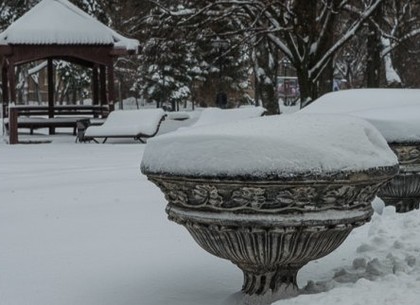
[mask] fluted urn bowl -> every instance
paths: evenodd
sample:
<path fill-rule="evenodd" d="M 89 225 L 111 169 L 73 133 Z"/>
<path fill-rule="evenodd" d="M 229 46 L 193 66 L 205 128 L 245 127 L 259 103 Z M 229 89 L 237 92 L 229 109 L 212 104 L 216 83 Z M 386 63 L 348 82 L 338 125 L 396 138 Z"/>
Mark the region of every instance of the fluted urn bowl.
<path fill-rule="evenodd" d="M 325 256 L 337 248 L 354 228 L 362 225 L 369 220 L 372 214 L 371 202 L 380 186 L 391 178 L 398 170 L 396 158 L 378 131 L 368 123 L 355 118 L 318 115 L 301 115 L 286 117 L 274 116 L 188 130 L 160 137 L 148 143 L 142 160 L 142 172 L 162 190 L 168 203 L 166 210 L 170 220 L 183 225 L 202 248 L 215 256 L 230 260 L 244 272 L 243 292 L 245 296 L 269 302 L 298 293 L 296 278 L 298 270 L 310 261 Z"/>
<path fill-rule="evenodd" d="M 419 209 L 420 201 L 420 141 L 414 142 L 394 142 L 388 143 L 398 157 L 399 163 L 399 174 L 382 186 L 378 194 L 379 197 L 383 200 L 386 205 L 391 205 L 395 206 L 397 212 L 407 212 L 414 209 Z"/>

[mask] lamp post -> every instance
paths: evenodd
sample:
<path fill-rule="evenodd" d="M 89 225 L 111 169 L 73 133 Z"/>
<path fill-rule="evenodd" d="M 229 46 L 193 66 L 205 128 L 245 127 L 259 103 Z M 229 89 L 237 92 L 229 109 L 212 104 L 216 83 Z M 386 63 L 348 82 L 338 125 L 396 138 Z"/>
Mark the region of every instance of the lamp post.
<path fill-rule="evenodd" d="M 288 69 L 291 63 L 290 60 L 286 57 L 284 57 L 281 62 L 283 67 L 284 78 L 283 83 L 284 100 L 284 104 L 286 105 L 289 105 L 288 96 L 288 91 L 287 76 Z"/>
<path fill-rule="evenodd" d="M 216 105 L 221 108 L 225 108 L 227 103 L 227 97 L 225 92 L 223 92 L 223 85 L 222 81 L 223 71 L 223 52 L 226 51 L 229 45 L 229 41 L 218 38 L 217 38 L 211 42 L 213 48 L 217 51 L 218 55 L 219 75 L 218 88 L 218 92 L 216 96 Z"/>

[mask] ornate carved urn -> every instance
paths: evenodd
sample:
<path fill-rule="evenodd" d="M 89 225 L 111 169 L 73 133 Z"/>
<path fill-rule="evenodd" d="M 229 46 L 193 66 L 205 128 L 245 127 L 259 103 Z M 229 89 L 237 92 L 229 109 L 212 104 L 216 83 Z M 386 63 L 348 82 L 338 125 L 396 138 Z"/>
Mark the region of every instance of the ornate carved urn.
<path fill-rule="evenodd" d="M 383 200 L 386 205 L 391 205 L 395 206 L 397 212 L 407 212 L 411 210 L 419 208 L 420 200 L 420 142 L 393 142 L 388 144 L 397 156 L 399 161 L 399 174 L 387 183 L 381 187 L 378 196 Z"/>
<path fill-rule="evenodd" d="M 267 304 L 281 298 L 292 296 L 298 293 L 296 278 L 299 269 L 310 261 L 324 256 L 335 250 L 345 239 L 353 228 L 363 225 L 372 215 L 371 203 L 381 185 L 390 179 L 398 170 L 397 160 L 380 135 L 371 125 L 356 118 L 347 119 L 316 115 L 310 116 L 303 115 L 296 118 L 269 117 L 243 121 L 239 123 L 199 128 L 161 137 L 148 142 L 142 163 L 142 172 L 162 190 L 168 203 L 166 210 L 170 220 L 183 225 L 202 248 L 215 256 L 230 260 L 244 272 L 244 282 L 242 288 L 244 298 L 260 304 Z M 367 144 L 361 151 L 348 152 L 351 146 L 323 147 L 335 140 L 346 139 L 346 133 L 350 132 L 346 123 L 350 123 L 350 130 L 356 129 L 356 138 L 362 137 L 361 143 Z M 310 152 L 298 153 L 292 142 L 300 143 L 299 139 L 306 133 L 320 146 L 313 145 Z M 296 125 L 295 134 L 291 136 L 281 132 L 268 142 L 261 140 L 261 135 L 301 122 L 302 126 Z M 251 140 L 254 146 L 250 154 L 239 149 L 245 140 Z M 334 125 L 337 136 L 326 137 L 325 132 L 332 130 L 330 124 Z M 237 128 L 243 129 L 247 136 L 243 138 L 238 133 Z M 211 157 L 222 152 L 227 154 L 220 159 Z M 271 142 L 271 148 L 262 147 Z M 284 143 L 291 145 L 285 149 Z"/>
<path fill-rule="evenodd" d="M 171 220 L 186 227 L 197 243 L 208 252 L 219 257 L 230 260 L 244 271 L 244 283 L 242 289 L 248 295 L 263 295 L 267 293 L 280 294 L 285 292 L 289 295 L 297 292 L 296 276 L 299 269 L 310 261 L 325 256 L 338 247 L 353 229 L 368 221 L 372 213 L 371 203 L 379 187 L 396 172 L 395 167 L 378 170 L 321 176 L 304 175 L 297 177 L 260 180 L 241 177 L 225 179 L 148 174 L 148 178 L 162 190 L 168 203 L 166 210 Z"/>

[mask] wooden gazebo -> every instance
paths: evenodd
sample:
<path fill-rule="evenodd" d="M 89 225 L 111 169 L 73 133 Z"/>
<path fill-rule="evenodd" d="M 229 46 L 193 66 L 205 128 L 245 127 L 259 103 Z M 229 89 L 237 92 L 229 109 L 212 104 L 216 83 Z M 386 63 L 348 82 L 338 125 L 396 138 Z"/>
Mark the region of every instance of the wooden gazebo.
<path fill-rule="evenodd" d="M 88 67 L 92 69 L 92 95 L 93 105 L 109 105 L 109 110 L 113 110 L 114 98 L 114 77 L 113 64 L 115 59 L 119 56 L 136 53 L 140 43 L 136 40 L 126 38 L 114 31 L 66 0 L 43 0 L 8 27 L 4 32 L 0 33 L 0 56 L 2 71 L 3 113 L 7 113 L 6 109 L 11 103 L 17 104 L 15 67 L 27 63 L 40 60 L 48 60 L 48 116 L 53 118 L 55 109 L 54 94 L 53 60 L 58 59 L 67 61 Z"/>

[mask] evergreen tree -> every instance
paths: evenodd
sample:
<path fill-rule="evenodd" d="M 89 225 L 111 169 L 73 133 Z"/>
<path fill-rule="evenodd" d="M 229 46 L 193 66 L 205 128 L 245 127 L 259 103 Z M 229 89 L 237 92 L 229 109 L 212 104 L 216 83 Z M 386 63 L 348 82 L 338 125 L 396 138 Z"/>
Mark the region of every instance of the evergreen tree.
<path fill-rule="evenodd" d="M 142 93 L 149 97 L 158 101 L 169 98 L 178 101 L 185 100 L 191 93 L 192 86 L 203 104 L 214 105 L 216 94 L 219 91 L 227 92 L 231 100 L 239 101 L 242 97 L 247 77 L 247 65 L 243 64 L 248 61 L 247 50 L 238 47 L 238 42 L 242 37 L 235 35 L 218 36 L 218 32 L 232 27 L 232 20 L 220 18 L 208 26 L 192 27 L 187 19 L 194 7 L 190 6 L 196 3 L 178 1 L 178 5 L 173 5 L 168 1 L 157 1 L 148 16 L 142 20 L 142 34 L 144 46 L 140 59 L 141 63 L 139 77 Z M 224 42 L 224 47 L 214 45 L 216 40 Z"/>
<path fill-rule="evenodd" d="M 33 6 L 35 1 L 25 0 L 7 0 L 3 1 L 0 1 L 0 31 L 4 30 L 14 21 L 18 18 L 25 12 Z"/>

